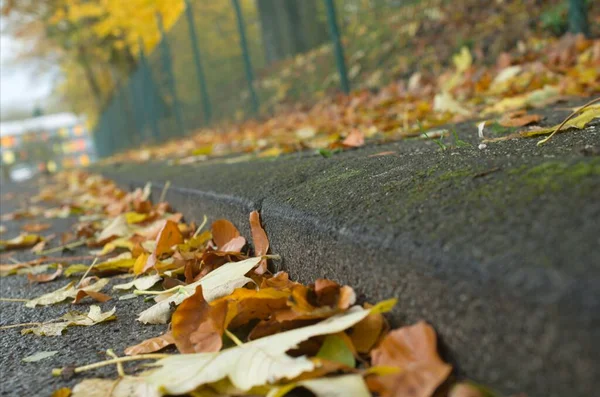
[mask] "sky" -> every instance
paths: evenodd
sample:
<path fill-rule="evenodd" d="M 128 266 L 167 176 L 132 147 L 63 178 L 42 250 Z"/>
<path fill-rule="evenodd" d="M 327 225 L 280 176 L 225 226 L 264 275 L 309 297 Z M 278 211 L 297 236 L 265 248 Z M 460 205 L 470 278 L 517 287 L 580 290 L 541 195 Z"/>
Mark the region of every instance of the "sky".
<path fill-rule="evenodd" d="M 49 97 L 52 87 L 52 80 L 56 77 L 49 73 L 41 73 L 28 65 L 19 65 L 11 62 L 19 51 L 22 44 L 12 38 L 4 33 L 0 33 L 0 111 L 3 113 L 9 109 L 24 107 L 32 110 L 36 103 L 43 103 L 44 99 Z M 0 17 L 0 32 L 2 31 L 2 20 Z"/>

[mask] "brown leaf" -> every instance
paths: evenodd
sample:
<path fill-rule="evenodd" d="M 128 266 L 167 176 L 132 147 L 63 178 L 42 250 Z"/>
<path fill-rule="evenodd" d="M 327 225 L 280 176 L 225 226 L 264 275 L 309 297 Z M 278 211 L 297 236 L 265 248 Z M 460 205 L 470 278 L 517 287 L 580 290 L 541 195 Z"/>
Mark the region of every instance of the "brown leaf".
<path fill-rule="evenodd" d="M 260 216 L 257 210 L 250 213 L 250 222 L 252 238 L 254 244 L 255 254 L 257 256 L 262 256 L 267 254 L 269 247 L 269 241 L 265 232 L 261 225 Z M 264 274 L 267 269 L 267 260 L 263 259 L 255 270 L 255 273 L 260 274 Z"/>
<path fill-rule="evenodd" d="M 136 345 L 128 347 L 124 351 L 127 356 L 151 353 L 158 351 L 168 346 L 175 344 L 175 341 L 171 332 L 169 331 L 162 335 L 144 340 L 144 341 Z"/>
<path fill-rule="evenodd" d="M 53 392 L 51 397 L 68 397 L 72 395 L 71 389 L 67 388 L 68 387 L 64 387 L 59 389 L 58 389 Z"/>
<path fill-rule="evenodd" d="M 263 320 L 269 318 L 274 311 L 286 308 L 288 299 L 292 291 L 283 291 L 272 288 L 268 288 L 255 290 L 244 288 L 238 288 L 231 294 L 221 298 L 211 304 L 216 305 L 222 300 L 226 301 L 228 306 L 225 327 L 236 328 L 249 322 L 256 319 Z"/>
<path fill-rule="evenodd" d="M 453 386 L 448 395 L 448 397 L 485 397 L 483 393 L 476 387 L 467 383 L 459 383 Z"/>
<path fill-rule="evenodd" d="M 183 237 L 177 225 L 178 223 L 168 220 L 167 221 L 159 233 L 156 242 L 156 247 L 154 253 L 159 258 L 162 254 L 170 252 L 172 246 L 183 243 Z"/>
<path fill-rule="evenodd" d="M 184 241 L 183 237 L 175 221 L 167 220 L 159 232 L 156 238 L 156 246 L 154 251 L 148 258 L 142 268 L 140 274 L 145 272 L 156 265 L 161 255 L 171 252 L 171 249 L 174 245 L 183 243 Z M 139 269 L 139 263 L 137 268 L 134 265 L 134 269 Z"/>
<path fill-rule="evenodd" d="M 350 133 L 344 140 L 342 143 L 344 146 L 353 147 L 358 147 L 363 146 L 365 142 L 365 138 L 363 133 L 359 130 L 357 129 L 353 129 Z"/>
<path fill-rule="evenodd" d="M 408 397 L 430 397 L 436 389 L 450 374 L 452 367 L 441 360 L 437 352 L 437 345 L 436 334 L 433 328 L 425 322 L 421 321 L 414 325 L 403 327 L 390 332 L 383 340 L 379 346 L 371 352 L 372 364 L 376 366 L 398 367 L 402 371 L 396 374 L 379 376 L 376 380 L 385 388 L 381 396 Z"/>
<path fill-rule="evenodd" d="M 228 242 L 227 243 L 220 247 L 220 251 L 236 253 L 241 251 L 244 246 L 245 246 L 246 242 L 245 238 L 242 236 L 237 236 L 232 239 Z"/>
<path fill-rule="evenodd" d="M 52 225 L 48 223 L 28 223 L 30 224 L 25 224 L 21 226 L 21 229 L 26 232 L 33 233 L 35 233 L 43 231 L 49 229 Z"/>
<path fill-rule="evenodd" d="M 30 282 L 35 282 L 42 283 L 51 281 L 55 279 L 61 275 L 63 271 L 63 266 L 59 263 L 57 269 L 54 273 L 50 274 L 27 274 L 27 277 Z"/>
<path fill-rule="evenodd" d="M 238 230 L 230 221 L 223 219 L 219 219 L 212 223 L 211 229 L 213 240 L 217 246 L 221 251 L 226 251 L 222 247 L 236 237 L 241 236 Z"/>
<path fill-rule="evenodd" d="M 387 322 L 381 313 L 372 313 L 355 325 L 348 331 L 353 344 L 357 351 L 357 352 L 365 354 L 370 352 L 373 347 L 376 346 L 382 335 L 388 328 Z"/>
<path fill-rule="evenodd" d="M 79 290 L 73 302 L 71 303 L 75 304 L 80 303 L 82 299 L 83 299 L 87 296 L 99 302 L 105 302 L 112 299 L 110 296 L 103 293 L 92 291 Z"/>
<path fill-rule="evenodd" d="M 314 289 L 316 296 L 318 306 L 329 306 L 338 308 L 344 310 L 351 306 L 355 301 L 355 294 L 352 288 L 348 286 L 341 286 L 335 282 L 327 279 L 316 279 Z"/>
<path fill-rule="evenodd" d="M 524 111 L 517 111 L 508 114 L 501 118 L 498 123 L 502 126 L 507 127 L 521 127 L 530 124 L 539 122 L 541 120 L 541 116 L 537 114 L 528 114 Z"/>
<path fill-rule="evenodd" d="M 199 285 L 193 295 L 182 302 L 177 308 L 173 314 L 172 319 L 172 334 L 178 350 L 182 353 L 217 352 L 222 348 L 222 336 L 225 326 L 225 320 L 227 312 L 227 302 L 222 300 L 219 304 L 209 305 L 204 299 L 201 285 Z"/>

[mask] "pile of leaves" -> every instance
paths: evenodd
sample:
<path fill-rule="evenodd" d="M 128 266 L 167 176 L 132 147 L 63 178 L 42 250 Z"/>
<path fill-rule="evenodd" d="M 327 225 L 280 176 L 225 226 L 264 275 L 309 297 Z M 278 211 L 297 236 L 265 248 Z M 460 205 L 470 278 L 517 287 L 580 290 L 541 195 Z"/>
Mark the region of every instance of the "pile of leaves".
<path fill-rule="evenodd" d="M 149 200 L 150 186 L 127 193 L 108 180 L 81 172 L 58 174 L 54 180 L 31 199 L 34 204 L 60 203 L 60 207 L 3 213 L 3 220 L 40 216 L 79 216 L 71 235 L 77 241 L 44 251 L 38 260 L 0 265 L 2 275 L 25 274 L 33 282 L 57 282 L 65 277 L 77 276 L 61 288 L 27 301 L 25 306 L 37 308 L 69 300 L 73 303 L 154 297 L 155 303 L 139 314 L 140 327 L 147 323 L 165 324 L 164 333 L 126 348 L 122 358 L 109 349 L 110 360 L 85 365 L 54 370 L 55 375 L 76 375 L 107 365 L 116 365 L 119 376 L 113 380 L 96 378 L 84 379 L 72 389 L 57 390 L 55 396 L 86 396 L 90 395 L 129 396 L 189 395 L 193 396 L 246 395 L 282 396 L 301 386 L 318 396 L 341 395 L 364 396 L 432 396 L 435 392 L 450 396 L 484 396 L 486 392 L 471 384 L 454 382 L 450 377 L 452 368 L 439 357 L 435 330 L 423 321 L 392 330 L 383 314 L 393 309 L 396 300 L 392 299 L 374 304 L 358 304 L 353 288 L 324 278 L 307 285 L 290 280 L 286 272 L 271 273 L 270 261 L 278 258 L 269 252 L 269 241 L 256 210 L 249 215 L 252 247 L 231 222 L 224 219 L 215 220 L 210 226 L 189 224 L 164 201 L 154 204 Z M 69 326 L 94 326 L 101 322 L 118 320 L 119 313 L 114 309 L 103 313 L 97 305 L 91 305 L 88 313 L 70 312 L 57 319 L 38 324 L 17 324 L 2 328 L 22 328 L 21 333 L 40 337 L 61 335 Z M 47 254 L 77 243 L 91 249 L 89 258 L 95 258 L 91 265 L 71 263 L 81 258 L 48 258 Z M 5 251 L 24 249 L 48 241 L 47 237 L 26 233 L 1 243 Z M 122 362 L 152 359 L 149 371 L 126 375 Z M 129 274 L 134 280 L 113 285 L 111 292 L 105 291 L 111 276 L 122 277 Z M 46 358 L 55 352 L 46 352 L 26 358 L 30 361 Z M 156 353 L 167 348 L 172 353 Z"/>
<path fill-rule="evenodd" d="M 168 158 L 179 164 L 206 160 L 212 157 L 240 153 L 262 156 L 273 156 L 301 150 L 341 150 L 361 146 L 368 142 L 382 142 L 418 136 L 426 129 L 467 120 L 497 121 L 516 118 L 513 113 L 520 112 L 518 118 L 507 123 L 510 127 L 523 127 L 523 137 L 540 122 L 542 118 L 526 114 L 527 110 L 544 107 L 573 97 L 589 98 L 600 93 L 600 40 L 586 39 L 582 36 L 566 35 L 559 39 L 553 37 L 541 39 L 531 37 L 518 42 L 513 51 L 504 53 L 494 60 L 483 59 L 483 55 L 463 47 L 453 56 L 451 64 L 435 72 L 417 71 L 407 79 L 394 81 L 375 92 L 365 89 L 353 92 L 347 96 L 327 96 L 310 108 L 300 105 L 281 110 L 272 117 L 263 121 L 252 120 L 237 124 L 228 124 L 202 129 L 189 138 L 168 142 L 159 146 L 125 152 L 110 158 L 107 162 L 160 160 Z"/>

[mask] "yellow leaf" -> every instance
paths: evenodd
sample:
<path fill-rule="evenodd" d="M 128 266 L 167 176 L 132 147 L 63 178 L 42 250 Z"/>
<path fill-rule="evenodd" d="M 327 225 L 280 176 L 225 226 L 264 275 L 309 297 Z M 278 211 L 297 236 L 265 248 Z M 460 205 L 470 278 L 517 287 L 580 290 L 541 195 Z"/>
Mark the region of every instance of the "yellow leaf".
<path fill-rule="evenodd" d="M 142 254 L 138 256 L 133 266 L 133 273 L 137 275 L 142 274 L 145 265 L 149 256 L 148 254 L 144 253 L 142 253 Z"/>

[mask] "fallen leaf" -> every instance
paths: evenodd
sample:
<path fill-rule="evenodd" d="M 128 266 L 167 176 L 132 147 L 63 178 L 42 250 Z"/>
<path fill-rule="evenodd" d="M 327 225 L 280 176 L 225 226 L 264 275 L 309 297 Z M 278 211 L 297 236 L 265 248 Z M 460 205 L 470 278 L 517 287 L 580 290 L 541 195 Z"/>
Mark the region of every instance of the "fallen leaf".
<path fill-rule="evenodd" d="M 176 309 L 171 319 L 172 327 L 172 332 L 175 343 L 180 353 L 216 352 L 220 350 L 222 346 L 222 335 L 226 326 L 225 322 L 227 311 L 227 302 L 222 300 L 217 302 L 213 305 L 209 305 L 204 298 L 202 292 L 202 287 L 200 284 L 193 295 L 183 301 Z"/>
<path fill-rule="evenodd" d="M 250 258 L 243 261 L 235 262 L 230 262 L 211 272 L 197 281 L 184 287 L 178 287 L 177 292 L 169 291 L 158 296 L 162 299 L 158 303 L 140 313 L 138 320 L 144 323 L 159 324 L 163 324 L 168 322 L 171 305 L 178 305 L 188 297 L 192 295 L 198 285 L 202 285 L 204 298 L 208 303 L 223 296 L 231 294 L 235 289 L 243 286 L 252 280 L 244 275 L 254 268 L 260 262 L 260 258 Z"/>
<path fill-rule="evenodd" d="M 131 236 L 133 233 L 132 229 L 129 226 L 124 215 L 119 215 L 112 220 L 99 234 L 96 238 L 97 244 L 102 244 L 108 241 L 113 238 Z"/>
<path fill-rule="evenodd" d="M 114 315 L 116 309 L 114 308 L 111 310 L 103 313 L 98 305 L 91 305 L 88 313 L 70 312 L 67 313 L 59 319 L 64 321 L 49 323 L 44 323 L 34 327 L 21 330 L 22 335 L 30 333 L 40 336 L 60 336 L 67 327 L 76 325 L 79 326 L 91 326 L 99 323 L 116 319 Z"/>
<path fill-rule="evenodd" d="M 78 292 L 82 290 L 87 291 L 98 292 L 108 284 L 109 280 L 110 279 L 104 278 L 91 285 L 83 288 L 78 289 L 74 288 L 74 281 L 57 290 L 43 295 L 27 302 L 25 306 L 32 308 L 38 305 L 43 305 L 43 306 L 61 302 L 69 298 L 75 298 Z"/>
<path fill-rule="evenodd" d="M 501 118 L 498 122 L 501 126 L 508 127 L 521 127 L 530 124 L 539 122 L 541 120 L 541 116 L 537 114 L 528 114 L 523 111 L 516 111 L 508 114 Z"/>
<path fill-rule="evenodd" d="M 176 245 L 185 242 L 176 222 L 167 220 L 156 238 L 156 245 L 153 252 L 148 258 L 146 263 L 142 269 L 141 273 L 143 273 L 149 269 L 156 266 L 157 262 L 163 254 L 170 253 L 172 248 Z"/>
<path fill-rule="evenodd" d="M 365 138 L 363 133 L 358 129 L 353 129 L 343 141 L 342 143 L 344 146 L 351 147 L 358 147 L 363 146 L 365 142 Z"/>
<path fill-rule="evenodd" d="M 58 389 L 53 392 L 51 397 L 70 397 L 71 395 L 71 389 L 67 388 L 68 387 L 64 387 L 59 389 Z"/>
<path fill-rule="evenodd" d="M 151 275 L 138 278 L 128 283 L 119 284 L 112 287 L 113 290 L 128 290 L 134 288 L 137 290 L 147 290 L 153 286 L 163 278 L 159 275 L 155 274 L 156 275 Z M 135 264 L 134 267 L 135 270 Z"/>
<path fill-rule="evenodd" d="M 36 362 L 53 356 L 59 352 L 57 351 L 42 351 L 35 353 L 22 359 L 23 362 Z"/>
<path fill-rule="evenodd" d="M 0 240 L 0 250 L 6 250 L 27 248 L 32 246 L 38 243 L 41 239 L 41 237 L 35 234 L 22 234 L 10 240 Z"/>
<path fill-rule="evenodd" d="M 563 132 L 570 128 L 583 129 L 593 120 L 600 117 L 600 105 L 594 105 L 596 106 L 591 106 L 582 111 L 578 116 L 574 117 L 565 123 L 559 132 Z M 533 129 L 526 131 L 521 132 L 520 135 L 524 137 L 530 137 L 549 134 L 555 131 L 560 125 L 560 124 L 554 126 L 546 128 Z"/>
<path fill-rule="evenodd" d="M 253 387 L 275 382 L 283 378 L 293 378 L 304 372 L 314 370 L 315 364 L 304 356 L 293 358 L 284 353 L 301 342 L 315 336 L 340 332 L 352 326 L 368 315 L 369 311 L 358 307 L 353 307 L 345 313 L 332 317 L 317 324 L 267 337 L 215 353 L 182 354 L 159 360 L 154 364 L 160 368 L 142 377 L 156 389 L 168 394 L 182 394 L 187 393 L 203 385 L 215 382 L 227 377 L 236 388 L 245 391 Z M 248 371 L 248 368 L 261 368 L 261 371 Z"/>
<path fill-rule="evenodd" d="M 105 302 L 112 299 L 109 295 L 102 293 L 93 291 L 79 290 L 76 295 L 74 301 L 71 303 L 75 304 L 80 303 L 82 299 L 88 296 L 93 299 L 99 302 Z"/>
<path fill-rule="evenodd" d="M 480 389 L 468 383 L 463 382 L 454 385 L 450 391 L 447 397 L 488 397 L 482 393 Z"/>
<path fill-rule="evenodd" d="M 27 274 L 28 281 L 42 283 L 51 281 L 55 279 L 61 275 L 63 270 L 62 264 L 58 264 L 57 268 L 55 272 L 51 274 Z"/>
<path fill-rule="evenodd" d="M 386 336 L 378 347 L 371 352 L 372 364 L 378 366 L 396 367 L 402 370 L 399 374 L 380 376 L 376 379 L 386 388 L 382 396 L 400 396 L 430 397 L 439 385 L 446 380 L 452 370 L 451 366 L 443 362 L 438 355 L 437 348 L 436 333 L 431 326 L 421 321 L 414 325 L 400 328 L 392 331 Z"/>
<path fill-rule="evenodd" d="M 386 331 L 388 327 L 385 318 L 379 313 L 372 313 L 349 330 L 349 335 L 355 348 L 356 348 L 357 352 L 365 354 L 370 352 L 373 347 L 377 345 L 382 336 L 382 333 Z"/>
<path fill-rule="evenodd" d="M 160 350 L 168 346 L 175 344 L 175 341 L 171 332 L 168 332 L 160 336 L 147 339 L 137 345 L 131 346 L 125 349 L 124 353 L 127 355 L 135 355 L 152 353 Z"/>
<path fill-rule="evenodd" d="M 48 223 L 29 223 L 21 226 L 21 229 L 26 232 L 31 233 L 38 233 L 45 230 L 49 229 L 52 225 Z"/>
<path fill-rule="evenodd" d="M 143 379 L 128 376 L 114 380 L 99 378 L 86 379 L 77 384 L 72 391 L 71 397 L 130 397 L 134 396 L 153 397 L 159 397 L 163 394 L 149 386 Z"/>
<path fill-rule="evenodd" d="M 228 242 L 219 248 L 221 250 L 219 251 L 236 253 L 241 252 L 242 248 L 246 245 L 246 241 L 244 237 L 242 236 L 237 236 L 232 239 Z"/>
<path fill-rule="evenodd" d="M 352 350 L 344 339 L 339 334 L 333 334 L 326 337 L 321 347 L 316 356 L 316 357 L 339 363 L 351 368 L 354 368 L 356 363 Z"/>
<path fill-rule="evenodd" d="M 298 387 L 303 387 L 309 390 L 317 397 L 344 397 L 348 396 L 355 397 L 372 397 L 362 376 L 358 374 L 350 374 L 334 377 L 329 377 L 317 379 L 313 379 L 296 382 L 280 387 L 272 389 L 266 397 L 281 397 L 287 394 L 292 390 Z"/>
<path fill-rule="evenodd" d="M 223 219 L 219 219 L 212 223 L 211 229 L 213 240 L 219 250 L 224 251 L 222 248 L 224 245 L 228 243 L 235 238 L 241 236 L 238 230 L 230 221 Z"/>
<path fill-rule="evenodd" d="M 267 237 L 266 233 L 261 225 L 260 216 L 257 210 L 250 213 L 250 218 L 249 220 L 251 229 L 252 239 L 254 244 L 255 254 L 257 256 L 261 256 L 266 255 L 269 249 L 269 241 Z M 254 270 L 258 274 L 264 274 L 267 269 L 267 259 L 262 259 L 259 266 Z"/>

